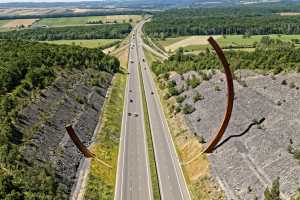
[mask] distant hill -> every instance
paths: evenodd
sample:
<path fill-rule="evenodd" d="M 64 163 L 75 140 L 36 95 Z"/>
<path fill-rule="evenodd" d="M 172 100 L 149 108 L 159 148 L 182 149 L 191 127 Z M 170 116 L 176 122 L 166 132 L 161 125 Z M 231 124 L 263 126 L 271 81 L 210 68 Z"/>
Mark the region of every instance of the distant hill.
<path fill-rule="evenodd" d="M 57 2 L 52 2 L 22 2 L 0 3 L 0 8 L 88 8 L 95 9 L 99 8 L 104 9 L 120 9 L 124 10 L 133 9 L 162 9 L 178 7 L 203 6 L 224 5 L 232 6 L 230 5 L 251 4 L 260 3 L 283 2 L 297 2 L 300 0 L 111 0 L 93 1 L 71 2 Z"/>

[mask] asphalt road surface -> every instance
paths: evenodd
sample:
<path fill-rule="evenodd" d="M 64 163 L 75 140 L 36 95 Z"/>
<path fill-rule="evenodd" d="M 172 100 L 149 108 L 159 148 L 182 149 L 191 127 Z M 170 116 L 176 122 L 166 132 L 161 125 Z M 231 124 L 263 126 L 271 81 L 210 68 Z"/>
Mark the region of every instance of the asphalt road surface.
<path fill-rule="evenodd" d="M 139 77 L 136 38 L 132 36 L 130 45 L 128 68 L 129 73 L 127 81 L 126 89 L 124 110 L 122 124 L 121 138 L 118 162 L 117 177 L 115 196 L 115 200 L 152 200 L 153 197 L 150 172 L 145 128 L 144 119 L 140 81 Z M 135 35 L 136 29 L 132 30 Z"/>
<path fill-rule="evenodd" d="M 158 174 L 160 188 L 161 198 L 164 200 L 191 200 L 190 196 L 180 164 L 177 155 L 165 117 L 163 112 L 158 94 L 155 87 L 154 81 L 152 78 L 151 72 L 144 55 L 143 46 L 143 42 L 141 38 L 143 22 L 137 25 L 137 39 L 138 57 L 141 67 L 147 104 L 153 141 L 154 145 L 154 149 Z"/>

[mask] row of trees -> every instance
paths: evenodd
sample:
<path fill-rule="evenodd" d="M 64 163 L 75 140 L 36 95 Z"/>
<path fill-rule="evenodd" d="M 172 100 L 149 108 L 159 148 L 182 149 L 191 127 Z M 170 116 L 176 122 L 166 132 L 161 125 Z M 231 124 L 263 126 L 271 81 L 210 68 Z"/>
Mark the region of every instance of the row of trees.
<path fill-rule="evenodd" d="M 0 39 L 16 39 L 35 40 L 39 41 L 52 40 L 62 40 L 85 39 L 119 39 L 124 38 L 131 32 L 132 28 L 131 24 L 126 23 L 124 24 L 112 24 L 98 25 L 82 26 L 66 27 L 44 28 L 35 28 L 31 29 L 17 30 L 6 32 L 0 32 Z"/>
<path fill-rule="evenodd" d="M 40 199 L 59 200 L 68 198 L 69 188 L 65 188 L 65 185 L 59 183 L 53 167 L 50 163 L 34 162 L 27 158 L 23 157 L 22 150 L 25 146 L 24 142 L 23 134 L 18 131 L 14 125 L 18 118 L 18 112 L 20 105 L 24 104 L 24 98 L 30 94 L 33 89 L 43 88 L 52 83 L 56 75 L 54 68 L 59 70 L 76 68 L 80 69 L 91 68 L 102 71 L 113 73 L 119 70 L 119 62 L 116 58 L 106 55 L 99 49 L 93 49 L 64 45 L 60 46 L 43 43 L 22 41 L 0 40 L 0 124 L 0 199 L 9 200 L 31 200 Z"/>
<path fill-rule="evenodd" d="M 177 9 L 163 12 L 154 16 L 152 21 L 145 25 L 145 32 L 152 37 L 173 37 L 187 35 L 211 35 L 224 34 L 222 35 L 231 34 L 253 34 L 251 35 L 260 34 L 296 34 L 300 33 L 300 18 L 297 16 L 282 16 L 277 13 L 273 13 L 276 11 L 280 12 L 280 9 L 262 8 L 252 7 L 230 7 L 228 8 L 209 8 L 205 9 L 201 8 L 197 9 Z M 282 8 L 285 12 L 287 10 Z"/>
<path fill-rule="evenodd" d="M 293 43 L 284 42 L 280 40 L 274 40 L 265 35 L 261 40 L 256 46 L 256 50 L 252 52 L 242 51 L 233 51 L 233 50 L 225 52 L 226 56 L 229 60 L 233 69 L 257 69 L 271 71 L 278 73 L 284 70 L 293 70 L 300 71 L 300 49 L 294 47 Z M 219 61 L 214 53 L 208 49 L 204 52 L 199 53 L 199 55 L 194 55 L 190 54 L 186 55 L 184 54 L 183 49 L 179 49 L 177 52 L 166 61 L 162 63 L 160 62 L 156 62 L 152 64 L 152 68 L 153 72 L 157 75 L 164 74 L 171 71 L 175 71 L 182 74 L 191 70 L 198 71 L 209 69 L 218 69 L 220 65 Z"/>

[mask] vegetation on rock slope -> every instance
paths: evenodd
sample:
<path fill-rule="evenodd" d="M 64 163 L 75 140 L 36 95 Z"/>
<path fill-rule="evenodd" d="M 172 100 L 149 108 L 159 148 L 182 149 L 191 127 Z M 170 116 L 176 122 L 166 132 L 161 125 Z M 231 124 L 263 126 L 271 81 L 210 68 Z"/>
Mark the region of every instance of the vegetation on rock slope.
<path fill-rule="evenodd" d="M 111 73 L 116 73 L 119 69 L 119 61 L 115 58 L 104 54 L 98 49 L 91 49 L 74 46 L 62 46 L 31 42 L 20 41 L 0 40 L 0 102 L 0 199 L 67 199 L 66 188 L 61 184 L 56 181 L 56 174 L 51 164 L 38 161 L 29 161 L 22 153 L 25 147 L 25 141 L 22 133 L 16 131 L 15 124 L 18 119 L 18 112 L 27 104 L 31 97 L 32 93 L 51 84 L 55 78 L 55 71 L 74 68 L 81 69 L 90 68 Z"/>

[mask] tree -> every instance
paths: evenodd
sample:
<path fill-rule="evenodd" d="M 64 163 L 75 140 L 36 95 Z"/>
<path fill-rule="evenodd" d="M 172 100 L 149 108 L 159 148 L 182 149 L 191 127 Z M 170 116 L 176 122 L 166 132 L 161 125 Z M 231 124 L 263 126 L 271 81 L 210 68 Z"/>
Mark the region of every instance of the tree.
<path fill-rule="evenodd" d="M 194 112 L 195 110 L 195 108 L 193 106 L 189 104 L 185 104 L 182 110 L 184 114 L 190 114 Z"/>

